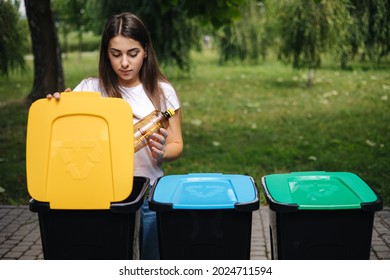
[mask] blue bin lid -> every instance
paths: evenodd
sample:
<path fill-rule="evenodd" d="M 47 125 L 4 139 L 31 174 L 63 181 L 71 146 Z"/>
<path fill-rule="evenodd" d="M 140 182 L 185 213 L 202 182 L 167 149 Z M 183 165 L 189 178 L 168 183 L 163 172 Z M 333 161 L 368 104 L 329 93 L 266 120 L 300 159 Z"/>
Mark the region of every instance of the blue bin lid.
<path fill-rule="evenodd" d="M 290 206 L 297 209 L 304 210 L 363 209 L 363 210 L 381 208 L 381 200 L 377 195 L 360 177 L 355 174 L 347 172 L 308 171 L 310 172 L 295 172 L 284 174 L 273 174 L 262 177 L 262 185 L 268 201 L 273 207 L 278 206 L 286 207 Z"/>
<path fill-rule="evenodd" d="M 154 205 L 153 210 L 159 211 L 159 205 L 169 205 L 170 209 L 235 209 L 240 205 L 249 205 L 249 209 L 258 207 L 259 203 L 257 187 L 252 177 L 243 175 L 214 173 L 194 173 L 182 175 L 168 175 L 160 178 L 153 187 L 150 203 Z"/>

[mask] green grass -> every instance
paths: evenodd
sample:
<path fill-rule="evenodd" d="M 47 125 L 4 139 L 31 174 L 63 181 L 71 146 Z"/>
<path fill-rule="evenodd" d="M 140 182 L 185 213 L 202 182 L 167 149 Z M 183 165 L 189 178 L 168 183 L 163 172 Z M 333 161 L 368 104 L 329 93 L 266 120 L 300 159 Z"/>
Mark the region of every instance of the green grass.
<path fill-rule="evenodd" d="M 390 205 L 390 82 L 389 64 L 381 69 L 370 69 L 363 65 L 352 65 L 355 70 L 341 71 L 330 64 L 317 71 L 314 86 L 309 89 L 305 87 L 307 71 L 299 71 L 273 60 L 254 65 L 229 64 L 224 66 L 218 66 L 216 53 L 210 52 L 194 53 L 194 66 L 190 78 L 185 78 L 172 69 L 166 69 L 166 73 L 173 83 L 181 99 L 183 110 L 183 133 L 185 144 L 183 156 L 177 161 L 165 165 L 166 174 L 177 174 L 195 172 L 215 172 L 245 174 L 252 175 L 259 185 L 262 176 L 273 173 L 315 170 L 355 172 L 380 193 L 386 205 Z M 13 75 L 6 81 L 0 79 L 0 117 L 0 192 L 0 204 L 26 204 L 28 200 L 25 178 L 24 138 L 27 112 L 20 99 L 27 94 L 31 86 L 32 73 L 22 75 Z M 64 63 L 67 86 L 73 87 L 84 77 L 96 74 L 97 53 L 85 53 L 79 63 L 76 54 L 70 56 Z"/>

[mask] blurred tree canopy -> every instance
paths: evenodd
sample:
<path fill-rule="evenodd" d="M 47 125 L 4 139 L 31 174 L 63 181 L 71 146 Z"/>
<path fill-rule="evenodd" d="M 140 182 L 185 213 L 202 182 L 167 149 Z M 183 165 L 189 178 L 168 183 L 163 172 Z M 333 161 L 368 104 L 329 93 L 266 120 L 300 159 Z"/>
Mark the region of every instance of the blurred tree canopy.
<path fill-rule="evenodd" d="M 328 52 L 334 48 L 338 49 L 340 47 L 346 46 L 346 32 L 350 23 L 350 17 L 348 13 L 348 0 L 309 1 L 301 0 L 286 0 L 277 3 L 279 12 L 278 33 L 280 36 L 280 55 L 281 59 L 292 63 L 294 68 L 305 67 L 309 68 L 308 82 L 308 86 L 311 86 L 314 78 L 314 70 L 320 66 L 321 59 L 321 55 Z"/>
<path fill-rule="evenodd" d="M 270 24 L 271 20 L 269 16 L 270 11 L 266 10 L 263 3 L 255 0 L 245 0 L 239 9 L 240 15 L 239 19 L 229 24 L 225 24 L 213 33 L 217 40 L 217 44 L 220 51 L 220 64 L 224 63 L 230 60 L 238 59 L 242 61 L 249 61 L 253 63 L 257 62 L 260 55 L 265 60 L 267 45 L 271 42 L 270 38 L 272 35 L 267 28 Z"/>
<path fill-rule="evenodd" d="M 54 18 L 57 24 L 57 28 L 58 32 L 62 33 L 64 40 L 64 52 L 67 53 L 68 51 L 68 42 L 67 37 L 69 33 L 74 29 L 77 33 L 78 41 L 78 45 L 79 58 L 81 58 L 83 37 L 83 33 L 88 30 L 88 26 L 91 20 L 89 15 L 91 14 L 86 12 L 86 8 L 88 0 L 69 0 L 65 1 L 61 0 L 52 0 L 52 5 L 54 12 Z"/>
<path fill-rule="evenodd" d="M 279 59 L 287 63 L 291 63 L 294 68 L 309 68 L 308 85 L 312 84 L 315 69 L 320 67 L 323 56 L 330 55 L 339 61 L 341 69 L 346 69 L 349 61 L 359 54 L 362 59 L 368 59 L 377 65 L 390 53 L 390 1 L 386 0 L 266 0 L 262 1 L 254 0 L 246 0 L 240 7 L 240 19 L 228 25 L 224 25 L 215 32 L 220 52 L 220 63 L 235 59 L 256 63 L 260 56 L 265 60 L 268 49 L 272 46 L 273 53 L 277 54 Z"/>
<path fill-rule="evenodd" d="M 52 4 L 53 14 L 56 29 L 64 36 L 63 48 L 67 51 L 67 37 L 69 33 L 77 34 L 80 55 L 83 43 L 83 33 L 92 31 L 96 34 L 100 34 L 106 20 L 110 15 L 126 11 L 136 14 L 144 21 L 149 30 L 160 62 L 177 66 L 182 70 L 190 70 L 190 50 L 200 49 L 205 35 L 212 35 L 213 46 L 218 46 L 221 63 L 231 60 L 235 60 L 258 63 L 260 58 L 264 60 L 269 52 L 275 54 L 283 61 L 291 63 L 293 67 L 309 67 L 309 85 L 314 75 L 314 69 L 320 67 L 322 57 L 329 54 L 339 60 L 341 68 L 348 68 L 348 62 L 357 58 L 378 65 L 390 53 L 390 1 L 386 0 L 218 0 L 211 1 L 207 0 L 115 0 L 45 0 L 46 6 Z M 21 28 L 17 10 L 22 0 L 0 0 L 0 75 L 6 74 L 11 69 L 23 68 L 24 63 L 23 57 L 26 49 Z M 56 59 L 61 60 L 58 49 Z M 33 40 L 32 50 L 37 42 Z M 53 16 L 50 9 L 48 16 Z M 26 3 L 35 1 L 24 0 Z"/>
<path fill-rule="evenodd" d="M 7 76 L 10 71 L 16 69 L 25 67 L 24 56 L 26 47 L 25 46 L 26 42 L 22 32 L 24 31 L 19 22 L 19 17 L 17 9 L 19 5 L 18 1 L 15 6 L 8 1 L 0 0 L 0 76 Z"/>
<path fill-rule="evenodd" d="M 240 19 L 232 24 L 223 26 L 218 32 L 221 39 L 221 54 L 226 57 L 248 59 L 248 55 L 242 55 L 249 52 L 256 53 L 256 51 L 247 49 L 255 40 L 258 48 L 271 46 L 280 53 L 280 57 L 291 62 L 295 68 L 310 65 L 314 56 L 320 57 L 314 53 L 313 47 L 322 53 L 346 55 L 351 59 L 359 53 L 375 62 L 388 55 L 390 51 L 390 1 L 386 0 L 267 0 L 260 1 L 254 0 L 246 0 L 240 7 Z M 267 50 L 260 50 L 259 54 L 264 54 Z M 251 35 L 255 29 L 257 37 Z M 308 50 L 309 45 L 312 50 Z"/>
<path fill-rule="evenodd" d="M 352 55 L 356 55 L 359 49 L 364 49 L 361 59 L 365 59 L 365 55 L 367 55 L 371 61 L 379 64 L 382 58 L 388 55 L 390 51 L 390 1 L 386 0 L 351 0 L 351 4 L 348 8 L 354 22 L 351 26 L 349 39 L 352 46 Z"/>

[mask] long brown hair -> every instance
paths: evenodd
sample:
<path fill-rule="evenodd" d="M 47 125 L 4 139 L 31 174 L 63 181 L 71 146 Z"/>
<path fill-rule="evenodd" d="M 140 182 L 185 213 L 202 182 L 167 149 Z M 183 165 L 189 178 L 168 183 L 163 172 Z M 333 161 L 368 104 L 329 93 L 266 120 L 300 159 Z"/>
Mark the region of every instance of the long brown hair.
<path fill-rule="evenodd" d="M 142 21 L 136 16 L 130 13 L 123 13 L 111 16 L 106 23 L 102 36 L 100 48 L 99 69 L 99 81 L 101 86 L 109 97 L 116 97 L 121 98 L 122 96 L 117 76 L 112 68 L 108 55 L 108 48 L 111 38 L 120 35 L 138 41 L 144 49 L 147 55 L 144 60 L 139 75 L 140 80 L 143 85 L 145 91 L 155 108 L 161 110 L 161 102 L 165 100 L 165 97 L 159 83 L 163 81 L 168 83 L 168 81 L 161 71 L 159 67 L 155 53 L 148 31 Z"/>

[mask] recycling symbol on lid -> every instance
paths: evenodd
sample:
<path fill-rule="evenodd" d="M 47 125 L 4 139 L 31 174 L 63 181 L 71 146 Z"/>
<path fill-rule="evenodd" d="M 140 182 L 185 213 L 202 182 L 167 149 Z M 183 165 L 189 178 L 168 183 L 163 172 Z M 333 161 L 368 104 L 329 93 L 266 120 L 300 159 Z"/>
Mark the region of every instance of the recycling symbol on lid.
<path fill-rule="evenodd" d="M 70 172 L 69 173 L 72 179 L 82 180 L 87 178 L 90 174 L 95 165 L 100 162 L 101 157 L 103 149 L 98 140 L 94 139 L 68 139 L 64 140 L 58 150 L 59 155 L 63 163 L 66 167 L 66 172 Z"/>
<path fill-rule="evenodd" d="M 208 197 L 212 197 L 219 194 L 223 193 L 224 189 L 224 186 L 205 184 L 206 185 L 201 184 L 201 185 L 190 186 L 186 188 L 186 191 L 192 195 L 196 196 L 197 197 L 207 198 Z"/>

